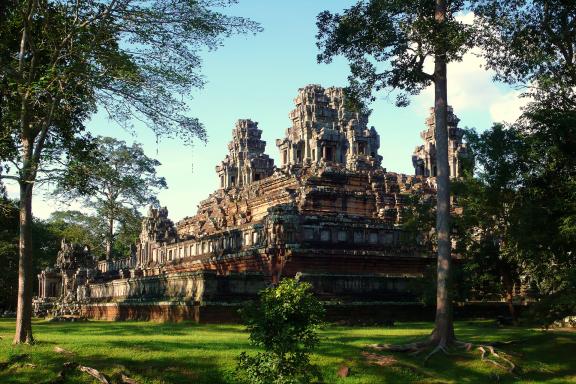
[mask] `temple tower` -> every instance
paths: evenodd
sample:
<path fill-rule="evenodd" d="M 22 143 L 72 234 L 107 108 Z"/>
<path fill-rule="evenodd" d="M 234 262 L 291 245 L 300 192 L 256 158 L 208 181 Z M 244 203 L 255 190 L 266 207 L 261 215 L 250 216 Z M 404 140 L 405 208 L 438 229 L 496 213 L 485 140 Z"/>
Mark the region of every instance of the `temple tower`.
<path fill-rule="evenodd" d="M 318 85 L 309 85 L 300 89 L 294 101 L 296 105 L 295 109 L 290 112 L 289 117 L 292 122 L 292 126 L 286 130 L 286 138 L 277 140 L 276 144 L 280 151 L 281 167 L 297 166 L 313 163 L 339 163 L 352 170 L 376 167 L 380 166 L 382 158 L 377 152 L 380 145 L 379 136 L 374 128 L 367 128 L 368 116 L 360 112 L 352 111 L 345 106 L 345 96 L 343 88 L 331 87 L 325 89 Z"/>
<path fill-rule="evenodd" d="M 412 156 L 412 160 L 415 171 L 415 175 L 419 175 L 429 177 L 435 177 L 437 173 L 436 168 L 436 152 L 435 123 L 434 108 L 430 108 L 430 115 L 425 121 L 427 129 L 421 132 L 420 136 L 424 140 L 424 144 L 416 147 Z M 462 160 L 468 156 L 468 149 L 466 145 L 462 140 L 464 131 L 457 127 L 460 119 L 455 115 L 451 106 L 448 106 L 447 123 L 449 144 L 448 142 L 449 173 L 450 177 L 454 178 L 462 176 Z"/>
<path fill-rule="evenodd" d="M 233 137 L 232 141 L 228 144 L 229 153 L 219 166 L 216 166 L 216 171 L 220 179 L 220 188 L 229 188 L 233 186 L 240 187 L 265 178 L 271 175 L 274 169 L 274 160 L 264 153 L 266 142 L 260 139 L 262 132 L 258 127 L 258 123 L 248 119 L 241 119 L 237 121 L 235 128 L 232 133 Z"/>

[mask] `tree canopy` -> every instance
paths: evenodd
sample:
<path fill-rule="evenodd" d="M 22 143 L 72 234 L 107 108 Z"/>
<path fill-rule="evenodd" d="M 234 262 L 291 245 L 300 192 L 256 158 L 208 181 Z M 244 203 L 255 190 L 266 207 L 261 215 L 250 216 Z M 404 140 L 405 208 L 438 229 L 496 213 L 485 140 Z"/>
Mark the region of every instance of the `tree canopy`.
<path fill-rule="evenodd" d="M 70 159 L 77 159 L 90 153 L 91 136 L 85 133 L 85 122 L 100 107 L 109 117 L 127 129 L 133 128 L 133 122 L 138 121 L 152 129 L 158 137 L 177 137 L 189 143 L 194 138 L 205 139 L 206 133 L 201 123 L 190 115 L 184 97 L 189 95 L 191 90 L 202 86 L 203 80 L 199 72 L 201 50 L 218 48 L 225 37 L 235 33 L 258 32 L 259 26 L 248 19 L 226 15 L 213 9 L 232 4 L 232 0 L 165 1 L 121 0 L 102 1 L 98 0 L 80 1 L 25 0 L 6 2 L 0 11 L 0 90 L 0 141 L 2 168 L 1 178 L 9 178 L 18 182 L 20 187 L 20 242 L 18 310 L 15 343 L 33 342 L 31 329 L 32 251 L 32 193 L 34 184 L 40 181 L 38 174 L 50 175 L 62 169 Z"/>
<path fill-rule="evenodd" d="M 165 179 L 157 175 L 156 169 L 160 164 L 157 160 L 147 157 L 139 144 L 128 145 L 124 142 L 110 137 L 99 137 L 94 140 L 98 152 L 94 157 L 101 160 L 96 162 L 77 161 L 73 159 L 63 175 L 58 181 L 58 187 L 54 193 L 75 200 L 79 199 L 83 201 L 86 207 L 92 208 L 97 215 L 105 219 L 106 256 L 111 259 L 112 255 L 116 226 L 116 222 L 125 225 L 139 219 L 138 209 L 146 205 L 158 205 L 157 194 L 160 190 L 167 187 Z"/>
<path fill-rule="evenodd" d="M 433 73 L 427 72 L 425 65 L 441 48 L 447 62 L 461 60 L 464 53 L 473 45 L 473 28 L 457 19 L 456 14 L 464 9 L 464 1 L 449 1 L 444 23 L 435 22 L 435 0 L 401 1 L 360 1 L 339 15 L 326 11 L 319 14 L 317 20 L 317 45 L 320 51 L 317 57 L 319 62 L 330 63 L 335 56 L 344 56 L 350 63 L 349 96 L 355 96 L 361 100 L 374 100 L 374 93 L 383 90 L 397 90 L 396 104 L 403 105 L 409 104 L 409 95 L 415 95 L 434 82 Z"/>

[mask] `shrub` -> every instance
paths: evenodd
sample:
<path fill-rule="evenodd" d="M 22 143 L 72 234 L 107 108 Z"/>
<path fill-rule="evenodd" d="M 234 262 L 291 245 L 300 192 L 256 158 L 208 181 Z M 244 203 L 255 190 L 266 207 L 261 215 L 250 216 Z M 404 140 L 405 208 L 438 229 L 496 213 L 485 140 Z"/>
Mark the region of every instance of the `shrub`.
<path fill-rule="evenodd" d="M 299 281 L 295 279 L 283 279 L 277 287 L 268 288 L 262 291 L 258 303 L 250 303 L 241 310 L 241 315 L 250 333 L 250 343 L 265 350 L 252 356 L 243 351 L 239 357 L 237 370 L 244 381 L 255 384 L 291 384 L 310 383 L 320 379 L 320 374 L 317 368 L 310 363 L 310 353 L 319 343 L 317 331 L 321 324 L 324 311 L 322 305 L 313 294 L 309 283 Z"/>

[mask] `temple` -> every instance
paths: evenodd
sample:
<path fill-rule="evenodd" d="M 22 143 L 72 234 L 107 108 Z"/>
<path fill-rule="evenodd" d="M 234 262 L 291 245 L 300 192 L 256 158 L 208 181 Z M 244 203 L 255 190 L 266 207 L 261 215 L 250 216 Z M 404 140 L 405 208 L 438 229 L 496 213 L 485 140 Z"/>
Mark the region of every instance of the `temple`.
<path fill-rule="evenodd" d="M 421 137 L 424 141 L 423 145 L 416 147 L 412 157 L 412 161 L 415 169 L 415 175 L 419 176 L 436 177 L 436 147 L 434 113 L 434 108 L 431 108 L 429 117 L 426 120 L 427 129 L 421 132 Z M 464 131 L 458 127 L 459 119 L 454 113 L 452 107 L 448 107 L 448 114 L 447 118 L 448 128 L 448 145 L 449 173 L 450 177 L 455 178 L 462 176 L 463 166 L 462 161 L 469 157 L 467 146 L 462 140 Z"/>
<path fill-rule="evenodd" d="M 215 168 L 221 186 L 198 205 L 197 213 L 176 223 L 169 220 L 167 208 L 152 207 L 143 221 L 141 235 L 132 255 L 126 259 L 95 262 L 78 250 L 63 245 L 63 254 L 74 263 L 59 263 L 39 275 L 41 289 L 36 311 L 49 311 L 58 301 L 61 310 L 73 308 L 87 317 L 110 319 L 142 319 L 216 321 L 232 316 L 230 308 L 246 299 L 254 298 L 261 289 L 286 277 L 298 276 L 311 283 L 319 297 L 339 308 L 349 303 L 373 305 L 377 303 L 415 303 L 411 285 L 436 260 L 428 233 L 412 235 L 403 231 L 403 217 L 411 210 L 413 198 L 428 199 L 434 197 L 434 120 L 427 119 L 428 130 L 423 133 L 424 145 L 418 148 L 413 157 L 416 176 L 389 172 L 381 166 L 382 158 L 378 153 L 380 138 L 374 127 L 367 127 L 368 115 L 347 108 L 343 89 L 309 85 L 299 90 L 285 137 L 276 141 L 281 161 L 278 168 L 266 153 L 258 123 L 247 119 L 237 120 L 225 159 Z M 466 152 L 457 118 L 450 109 L 451 170 L 454 177 L 459 175 L 460 157 Z"/>

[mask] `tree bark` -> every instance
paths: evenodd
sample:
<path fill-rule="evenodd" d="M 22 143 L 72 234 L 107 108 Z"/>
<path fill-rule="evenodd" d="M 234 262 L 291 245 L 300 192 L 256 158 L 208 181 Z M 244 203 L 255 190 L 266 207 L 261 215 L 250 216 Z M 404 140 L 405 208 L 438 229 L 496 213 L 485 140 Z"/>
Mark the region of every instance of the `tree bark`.
<path fill-rule="evenodd" d="M 106 260 L 111 260 L 112 258 L 113 240 L 114 232 L 113 234 L 114 228 L 114 220 L 111 216 L 108 221 L 108 230 L 106 242 Z"/>
<path fill-rule="evenodd" d="M 441 346 L 446 346 L 455 339 L 453 326 L 452 311 L 452 305 L 450 295 L 451 259 L 450 222 L 450 190 L 448 150 L 447 111 L 447 59 L 444 47 L 437 47 L 435 54 L 434 82 L 435 86 L 435 129 L 437 178 L 437 204 L 436 229 L 438 241 L 437 252 L 437 303 L 435 323 L 435 328 L 431 335 L 431 340 Z M 435 19 L 437 23 L 444 23 L 446 19 L 447 8 L 445 0 L 436 0 L 436 6 Z"/>
<path fill-rule="evenodd" d="M 32 214 L 32 195 L 33 183 L 29 181 L 30 170 L 32 166 L 31 161 L 31 143 L 25 140 L 23 153 L 30 156 L 25 161 L 25 165 L 23 169 L 23 176 L 20 183 L 19 221 L 20 225 L 19 248 L 18 302 L 15 335 L 13 341 L 14 344 L 26 343 L 30 344 L 34 342 L 31 323 L 32 315 L 32 243 L 31 228 L 33 219 Z"/>
<path fill-rule="evenodd" d="M 506 300 L 510 316 L 511 316 L 513 324 L 516 325 L 518 321 L 516 311 L 515 311 L 513 299 L 514 299 L 514 281 L 512 275 L 509 270 L 505 267 L 503 267 L 501 272 L 503 284 L 505 290 Z"/>

